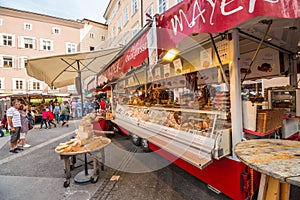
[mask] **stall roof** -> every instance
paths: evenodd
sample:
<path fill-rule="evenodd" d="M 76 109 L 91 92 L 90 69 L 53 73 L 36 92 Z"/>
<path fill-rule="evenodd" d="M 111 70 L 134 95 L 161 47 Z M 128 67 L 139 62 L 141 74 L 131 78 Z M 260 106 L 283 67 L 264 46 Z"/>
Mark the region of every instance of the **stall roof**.
<path fill-rule="evenodd" d="M 53 86 L 58 88 L 70 85 L 75 84 L 75 80 L 78 75 L 78 70 L 82 71 L 81 72 L 81 79 L 83 80 L 90 76 L 95 75 L 113 58 L 117 55 L 121 48 L 113 48 L 109 49 L 105 49 L 97 51 L 79 53 L 71 54 L 66 54 L 47 57 L 36 58 L 32 59 L 28 59 L 27 67 L 26 67 L 28 75 L 45 82 L 51 87 Z"/>

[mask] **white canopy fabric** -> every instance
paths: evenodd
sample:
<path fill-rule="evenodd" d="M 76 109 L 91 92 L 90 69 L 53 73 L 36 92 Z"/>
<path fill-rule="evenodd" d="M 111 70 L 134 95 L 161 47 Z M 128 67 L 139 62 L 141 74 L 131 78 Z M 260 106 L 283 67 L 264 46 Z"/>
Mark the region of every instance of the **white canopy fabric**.
<path fill-rule="evenodd" d="M 51 87 L 59 88 L 62 87 L 75 84 L 75 80 L 78 76 L 78 72 L 81 71 L 81 80 L 85 80 L 87 77 L 95 75 L 107 64 L 111 61 L 111 59 L 115 56 L 120 52 L 121 48 L 113 48 L 109 49 L 105 49 L 96 51 L 79 53 L 71 54 L 58 55 L 54 56 L 29 59 L 28 60 L 26 68 L 28 75 L 45 82 Z"/>

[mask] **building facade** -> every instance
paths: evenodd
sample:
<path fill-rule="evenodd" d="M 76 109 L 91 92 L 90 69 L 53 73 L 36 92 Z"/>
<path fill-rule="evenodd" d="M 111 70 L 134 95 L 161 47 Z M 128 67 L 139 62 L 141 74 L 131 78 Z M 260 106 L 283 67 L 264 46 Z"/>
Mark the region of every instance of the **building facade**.
<path fill-rule="evenodd" d="M 25 68 L 27 59 L 32 58 L 71 53 L 94 50 L 96 46 L 103 42 L 107 36 L 107 27 L 103 24 L 95 22 L 85 19 L 81 21 L 69 20 L 59 18 L 35 13 L 0 7 L 0 93 L 36 93 L 59 92 L 70 92 L 75 91 L 74 87 L 61 88 L 52 90 L 43 82 L 28 76 Z"/>
<path fill-rule="evenodd" d="M 183 0 L 146 0 L 148 1 L 140 0 L 111 0 L 104 14 L 104 18 L 107 20 L 108 30 L 108 36 L 107 45 L 111 47 L 122 46 L 128 43 L 132 38 L 147 22 L 147 18 L 146 13 L 147 13 L 151 16 L 162 13 L 169 9 L 171 7 L 182 1 Z"/>

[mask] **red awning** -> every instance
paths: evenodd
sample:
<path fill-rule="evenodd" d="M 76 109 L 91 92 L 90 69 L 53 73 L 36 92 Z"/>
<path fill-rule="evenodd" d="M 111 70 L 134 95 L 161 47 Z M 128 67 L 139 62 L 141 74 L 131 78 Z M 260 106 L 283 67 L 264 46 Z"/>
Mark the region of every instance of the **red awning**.
<path fill-rule="evenodd" d="M 300 0 L 185 0 L 158 16 L 158 25 L 160 28 L 158 32 L 158 43 L 161 48 L 165 48 L 172 47 L 186 37 L 194 33 L 216 33 L 223 32 L 240 24 L 252 18 L 260 16 L 282 18 L 296 18 L 300 17 Z"/>

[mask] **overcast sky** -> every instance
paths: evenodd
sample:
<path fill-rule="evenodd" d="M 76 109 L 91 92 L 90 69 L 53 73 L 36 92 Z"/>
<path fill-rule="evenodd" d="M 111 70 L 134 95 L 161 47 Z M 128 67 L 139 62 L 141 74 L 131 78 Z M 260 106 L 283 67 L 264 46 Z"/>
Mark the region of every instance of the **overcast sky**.
<path fill-rule="evenodd" d="M 20 10 L 28 11 L 52 16 L 67 19 L 71 19 L 73 20 L 86 18 L 92 20 L 100 22 L 105 23 L 103 15 L 110 0 L 0 0 L 0 6 L 12 8 Z"/>

